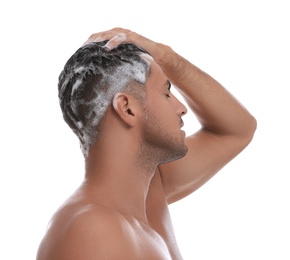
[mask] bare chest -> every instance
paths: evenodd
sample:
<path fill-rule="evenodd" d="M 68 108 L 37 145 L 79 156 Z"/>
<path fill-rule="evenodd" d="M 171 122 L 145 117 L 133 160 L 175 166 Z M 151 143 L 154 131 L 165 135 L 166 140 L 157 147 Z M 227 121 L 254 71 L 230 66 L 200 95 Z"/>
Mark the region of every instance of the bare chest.
<path fill-rule="evenodd" d="M 175 241 L 174 234 L 171 232 L 169 233 L 165 231 L 164 227 L 159 226 L 158 232 L 153 227 L 143 223 L 137 222 L 139 223 L 132 226 L 133 234 L 129 235 L 132 239 L 132 243 L 139 253 L 138 259 L 147 259 L 178 260 L 182 259 L 178 248 Z M 161 231 L 163 233 L 158 233 Z"/>

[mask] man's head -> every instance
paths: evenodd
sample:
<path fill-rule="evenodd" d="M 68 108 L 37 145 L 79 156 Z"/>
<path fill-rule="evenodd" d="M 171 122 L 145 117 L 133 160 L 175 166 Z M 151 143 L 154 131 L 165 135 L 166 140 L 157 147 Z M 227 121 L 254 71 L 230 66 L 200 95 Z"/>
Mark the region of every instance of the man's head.
<path fill-rule="evenodd" d="M 103 47 L 107 41 L 99 43 L 94 42 L 80 48 L 76 52 L 67 62 L 59 77 L 59 82 L 58 87 L 60 104 L 63 114 L 64 119 L 79 138 L 83 154 L 87 156 L 90 147 L 95 141 L 98 134 L 98 128 L 101 120 L 112 101 L 113 97 L 119 92 L 130 92 L 140 97 L 144 96 L 145 90 L 145 84 L 149 75 L 150 68 L 148 63 L 140 56 L 144 51 L 132 44 L 123 44 L 112 50 L 107 50 Z"/>

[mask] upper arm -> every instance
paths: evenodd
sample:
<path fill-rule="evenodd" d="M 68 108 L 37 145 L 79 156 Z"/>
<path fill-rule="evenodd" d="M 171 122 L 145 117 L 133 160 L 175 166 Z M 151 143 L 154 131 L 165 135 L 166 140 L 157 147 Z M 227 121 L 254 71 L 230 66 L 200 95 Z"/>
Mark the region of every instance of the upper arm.
<path fill-rule="evenodd" d="M 193 135 L 186 138 L 186 144 L 188 147 L 188 153 L 183 158 L 170 163 L 160 165 L 159 168 L 161 174 L 163 186 L 167 199 L 168 203 L 174 202 L 188 195 L 197 189 L 210 179 L 216 173 L 231 160 L 245 148 L 252 138 L 250 137 L 222 136 L 206 130 L 201 130 Z"/>

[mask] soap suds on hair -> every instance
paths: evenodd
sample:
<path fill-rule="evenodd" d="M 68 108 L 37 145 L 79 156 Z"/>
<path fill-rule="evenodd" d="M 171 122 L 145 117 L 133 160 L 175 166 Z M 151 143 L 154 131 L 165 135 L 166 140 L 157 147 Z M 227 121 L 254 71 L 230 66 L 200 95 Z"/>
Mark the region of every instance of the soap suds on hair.
<path fill-rule="evenodd" d="M 144 86 L 149 74 L 149 64 L 143 59 L 139 55 L 145 52 L 132 44 L 124 44 L 110 52 L 100 47 L 106 43 L 102 43 L 92 43 L 81 48 L 69 59 L 59 77 L 59 94 L 60 104 L 63 114 L 65 120 L 79 138 L 83 154 L 87 157 L 90 146 L 94 143 L 97 136 L 97 128 L 108 107 L 111 103 L 114 95 L 125 90 L 128 85 L 135 82 Z"/>

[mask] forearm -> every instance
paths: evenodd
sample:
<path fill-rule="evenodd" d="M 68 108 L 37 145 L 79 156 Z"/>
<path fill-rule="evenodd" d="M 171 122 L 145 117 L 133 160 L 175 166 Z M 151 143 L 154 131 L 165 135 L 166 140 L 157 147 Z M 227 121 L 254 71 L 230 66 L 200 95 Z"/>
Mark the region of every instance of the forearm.
<path fill-rule="evenodd" d="M 247 136 L 253 132 L 256 126 L 256 122 L 252 115 L 220 84 L 216 80 L 176 53 L 167 46 L 163 46 L 167 54 L 160 57 L 158 62 L 164 72 L 182 95 L 189 106 L 197 117 L 204 129 L 220 135 L 224 135 Z"/>

